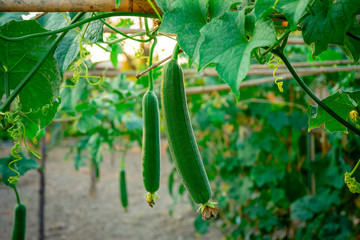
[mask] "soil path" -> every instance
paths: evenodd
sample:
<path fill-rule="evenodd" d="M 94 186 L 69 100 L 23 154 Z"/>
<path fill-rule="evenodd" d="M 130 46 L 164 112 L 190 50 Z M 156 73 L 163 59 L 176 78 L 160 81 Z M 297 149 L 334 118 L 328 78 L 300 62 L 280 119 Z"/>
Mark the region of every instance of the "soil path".
<path fill-rule="evenodd" d="M 97 196 L 93 198 L 89 196 L 89 190 L 90 178 L 89 169 L 86 165 L 78 171 L 74 169 L 72 159 L 68 162 L 64 162 L 64 156 L 69 148 L 65 147 L 56 147 L 49 151 L 46 169 L 46 207 L 45 211 L 46 233 L 46 239 L 53 240 L 104 240 L 135 239 L 177 240 L 194 239 L 222 239 L 221 233 L 218 229 L 214 228 L 204 235 L 196 234 L 193 223 L 198 214 L 192 208 L 186 195 L 180 198 L 173 215 L 169 217 L 169 210 L 173 201 L 168 192 L 167 179 L 172 168 L 164 151 L 162 155 L 161 186 L 159 192 L 160 198 L 154 208 L 150 208 L 143 198 L 146 192 L 143 187 L 141 168 L 141 153 L 139 148 L 134 148 L 129 151 L 126 157 L 127 184 L 129 203 L 128 212 L 124 212 L 119 200 L 118 185 L 118 161 L 121 157 L 118 151 L 115 156 L 116 162 L 112 166 L 109 152 L 104 152 L 104 161 L 101 165 L 101 177 L 97 185 Z M 21 177 L 18 186 L 21 199 L 27 205 L 27 240 L 36 240 L 38 228 L 38 199 L 39 175 L 37 171 L 31 170 L 25 176 Z M 13 217 L 13 210 L 16 200 L 12 189 L 1 184 L 0 189 L 0 240 L 9 240 L 11 236 Z M 0 157 L 6 156 L 10 152 L 9 148 L 0 148 Z"/>

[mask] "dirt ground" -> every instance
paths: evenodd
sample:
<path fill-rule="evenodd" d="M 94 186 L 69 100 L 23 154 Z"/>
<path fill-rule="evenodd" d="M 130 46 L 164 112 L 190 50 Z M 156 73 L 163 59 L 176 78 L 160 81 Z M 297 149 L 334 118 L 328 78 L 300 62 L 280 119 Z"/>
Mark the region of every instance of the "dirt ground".
<path fill-rule="evenodd" d="M 172 203 L 172 199 L 168 192 L 167 182 L 172 166 L 169 162 L 166 153 L 163 151 L 162 158 L 161 185 L 158 194 L 162 199 L 158 199 L 154 208 L 150 208 L 144 200 L 145 191 L 143 186 L 141 168 L 141 153 L 139 148 L 135 147 L 129 151 L 126 157 L 127 183 L 129 204 L 128 212 L 124 212 L 119 200 L 118 183 L 118 162 L 112 165 L 110 159 L 110 154 L 104 151 L 104 161 L 101 165 L 101 177 L 97 185 L 97 196 L 93 198 L 89 196 L 90 175 L 88 166 L 82 167 L 79 171 L 75 171 L 71 157 L 68 162 L 64 162 L 64 156 L 69 147 L 57 147 L 49 150 L 46 171 L 46 200 L 45 217 L 46 239 L 53 240 L 102 240 L 135 239 L 177 240 L 194 239 L 223 239 L 220 231 L 215 225 L 204 235 L 197 234 L 193 224 L 197 214 L 190 205 L 187 196 L 182 197 L 178 203 L 173 216 L 169 216 L 169 210 Z M 39 173 L 35 170 L 30 170 L 25 176 L 21 177 L 18 186 L 21 199 L 27 206 L 27 225 L 26 240 L 37 240 L 38 232 L 38 209 Z M 13 210 L 17 200 L 12 189 L 2 184 L 0 188 L 0 240 L 9 240 L 11 236 L 13 217 Z M 9 148 L 0 148 L 0 157 L 6 156 L 10 152 Z M 120 153 L 116 152 L 116 161 L 120 159 Z"/>

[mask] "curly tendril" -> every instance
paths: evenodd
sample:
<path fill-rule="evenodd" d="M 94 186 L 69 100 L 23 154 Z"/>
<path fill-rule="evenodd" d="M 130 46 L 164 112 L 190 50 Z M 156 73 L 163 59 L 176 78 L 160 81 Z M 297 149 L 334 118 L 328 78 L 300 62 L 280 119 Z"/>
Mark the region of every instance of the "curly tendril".
<path fill-rule="evenodd" d="M 275 77 L 275 85 L 276 83 L 280 92 L 283 92 L 283 84 L 282 80 L 281 82 L 278 81 L 284 79 L 281 77 L 276 77 L 276 71 L 281 63 L 282 63 L 281 60 L 276 57 L 275 57 L 268 61 L 267 63 L 266 61 L 267 66 L 271 69 L 274 69 L 273 74 L 274 79 Z"/>
<path fill-rule="evenodd" d="M 15 184 L 19 182 L 20 173 L 15 169 L 15 163 L 21 160 L 22 158 L 20 154 L 21 149 L 26 149 L 32 153 L 32 154 L 38 158 L 41 158 L 41 156 L 38 152 L 34 150 L 29 148 L 26 143 L 25 136 L 25 127 L 23 123 L 20 119 L 20 116 L 18 112 L 13 113 L 9 112 L 1 113 L 0 111 L 0 115 L 4 115 L 4 119 L 10 124 L 13 126 L 9 127 L 7 131 L 14 142 L 14 144 L 11 149 L 11 156 L 15 158 L 14 159 L 8 163 L 8 168 L 16 174 L 15 176 L 10 176 L 7 181 L 11 184 Z M 21 147 L 21 143 L 23 136 L 24 138 L 24 146 L 26 147 Z"/>
<path fill-rule="evenodd" d="M 70 71 L 74 72 L 71 81 L 74 85 L 66 85 L 62 87 L 76 87 L 81 77 L 86 79 L 86 80 L 89 84 L 94 86 L 99 84 L 102 82 L 102 78 L 99 76 L 92 76 L 88 75 L 88 68 L 85 62 L 85 59 L 87 59 L 88 52 L 84 46 L 83 39 L 84 41 L 84 36 L 89 25 L 89 22 L 81 35 L 79 35 L 80 37 L 79 46 L 80 44 L 80 52 L 79 59 L 76 61 L 74 63 L 70 68 Z M 89 79 L 94 79 L 97 81 L 93 82 Z M 80 33 L 79 30 L 75 30 L 79 33 Z M 84 74 L 83 75 L 80 73 L 84 72 Z"/>
<path fill-rule="evenodd" d="M 345 174 L 344 181 L 348 187 L 350 191 L 350 192 L 355 193 L 360 193 L 360 183 L 356 181 L 355 177 L 352 177 L 353 174 L 359 165 L 360 164 L 360 160 L 359 160 L 354 168 L 351 173 L 346 172 Z"/>

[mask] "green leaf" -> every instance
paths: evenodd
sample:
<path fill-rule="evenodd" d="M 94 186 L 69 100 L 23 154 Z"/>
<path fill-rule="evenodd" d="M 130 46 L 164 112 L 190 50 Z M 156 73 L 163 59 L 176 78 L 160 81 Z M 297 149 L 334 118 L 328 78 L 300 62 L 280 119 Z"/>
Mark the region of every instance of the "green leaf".
<path fill-rule="evenodd" d="M 12 20 L 22 20 L 22 15 L 26 15 L 28 13 L 26 12 L 0 12 L 0 25 L 2 25 Z"/>
<path fill-rule="evenodd" d="M 65 27 L 67 25 L 67 21 L 66 18 L 70 18 L 70 16 L 66 13 L 58 13 L 54 12 L 52 13 L 48 13 L 40 18 L 38 20 L 42 27 L 48 30 L 54 30 Z"/>
<path fill-rule="evenodd" d="M 118 44 L 113 44 L 111 47 L 110 59 L 115 69 L 119 68 L 118 67 L 118 54 L 124 53 L 123 52 L 121 46 Z"/>
<path fill-rule="evenodd" d="M 75 108 L 75 110 L 81 112 L 81 116 L 76 123 L 76 129 L 83 133 L 87 133 L 101 125 L 101 121 L 94 115 L 97 111 L 97 107 L 87 102 L 86 102 L 78 104 Z"/>
<path fill-rule="evenodd" d="M 85 35 L 84 33 L 84 38 L 88 39 L 91 43 L 100 42 L 98 41 L 102 42 L 103 40 L 103 23 L 99 20 L 95 20 L 97 21 L 93 21 L 88 24 L 87 25 L 86 23 L 82 29 L 81 35 L 86 30 Z M 87 17 L 91 17 L 92 15 L 90 12 Z"/>
<path fill-rule="evenodd" d="M 54 56 L 58 62 L 61 75 L 66 71 L 70 64 L 74 61 L 78 54 L 80 50 L 80 38 L 76 30 L 72 29 L 66 35 L 56 48 Z M 61 13 L 49 13 L 42 17 L 38 20 L 41 25 L 45 28 L 49 30 L 55 30 L 59 28 L 67 26 L 67 19 L 64 17 L 70 17 L 64 12 L 65 16 Z"/>
<path fill-rule="evenodd" d="M 340 47 L 348 57 L 352 58 L 354 62 L 357 62 L 359 60 L 360 56 L 360 41 L 359 41 L 353 37 L 346 35 L 344 40 L 344 44 L 340 46 Z M 356 23 L 349 29 L 349 31 L 348 32 L 353 35 L 360 39 L 360 25 Z"/>
<path fill-rule="evenodd" d="M 328 48 L 328 44 L 331 43 L 340 45 L 344 45 L 344 41 L 345 35 L 351 26 L 355 17 L 356 11 L 360 9 L 360 5 L 358 0 L 341 0 L 333 1 L 328 0 L 324 1 L 316 1 L 312 9 L 314 14 L 310 14 L 303 19 L 303 32 L 302 32 L 304 40 L 311 48 L 313 52 L 313 57 L 315 57 Z"/>
<path fill-rule="evenodd" d="M 298 218 L 302 220 L 307 220 L 313 218 L 316 213 L 319 213 L 328 209 L 334 204 L 337 204 L 340 200 L 339 196 L 339 192 L 332 191 L 327 188 L 327 189 L 320 191 L 317 195 L 313 196 L 306 196 L 297 200 L 291 204 L 290 208 L 291 210 L 291 219 L 295 219 Z"/>
<path fill-rule="evenodd" d="M 194 225 L 196 232 L 197 232 L 201 234 L 205 234 L 207 231 L 210 223 L 208 222 L 210 221 L 203 221 L 201 216 L 200 215 L 195 219 L 194 224 Z"/>
<path fill-rule="evenodd" d="M 172 5 L 175 0 L 155 0 L 155 1 L 157 5 L 161 10 L 164 14 L 165 13 L 170 10 L 172 9 Z"/>
<path fill-rule="evenodd" d="M 128 112 L 122 117 L 122 121 L 125 123 L 127 130 L 142 130 L 142 118 L 138 116 L 133 112 Z"/>
<path fill-rule="evenodd" d="M 222 15 L 223 15 L 223 13 L 229 10 L 231 6 L 232 6 L 237 3 L 241 3 L 241 1 L 237 0 L 209 0 L 209 13 L 210 19 L 213 19 Z"/>
<path fill-rule="evenodd" d="M 195 54 L 195 50 L 200 38 L 200 30 L 203 26 L 207 24 L 207 4 L 208 0 L 178 0 L 173 3 L 173 9 L 169 11 L 164 14 L 162 23 L 159 31 L 166 33 L 174 33 L 178 35 L 177 40 L 180 46 L 184 51 L 190 58 L 192 60 Z"/>
<path fill-rule="evenodd" d="M 20 105 L 21 109 L 25 116 L 26 120 L 38 126 L 38 129 L 48 125 L 56 113 L 60 100 L 56 98 L 59 96 L 60 76 L 57 63 L 53 56 L 50 55 L 19 94 Z M 15 89 L 21 81 L 42 57 L 45 52 L 49 49 L 55 37 L 49 37 L 41 37 L 29 39 L 23 41 L 9 42 L 0 39 L 0 46 L 2 53 L 0 56 L 0 96 L 4 95 L 4 69 L 6 68 L 8 73 L 9 85 L 11 90 Z M 0 27 L 0 33 L 6 36 L 15 37 L 42 32 L 46 32 L 35 19 L 28 21 L 12 21 Z"/>
<path fill-rule="evenodd" d="M 28 170 L 34 169 L 38 169 L 39 167 L 38 163 L 33 159 L 27 157 L 21 153 L 20 152 L 20 156 L 23 158 L 15 163 L 16 164 L 11 164 L 11 167 L 20 173 L 20 175 L 24 175 Z M 8 156 L 0 159 L 0 170 L 1 180 L 0 182 L 2 182 L 9 186 L 11 184 L 8 182 L 8 178 L 12 176 L 16 176 L 17 174 L 10 169 L 9 170 L 8 164 L 15 159 L 12 155 Z"/>
<path fill-rule="evenodd" d="M 121 0 L 116 0 L 116 8 L 118 8 L 120 6 Z"/>
<path fill-rule="evenodd" d="M 101 21 L 97 20 L 98 21 L 93 21 L 82 26 L 82 29 L 79 34 L 75 29 L 70 30 L 59 44 L 56 49 L 55 53 L 55 57 L 59 64 L 59 68 L 62 75 L 73 62 L 78 55 L 80 51 L 81 36 L 84 35 L 84 38 L 88 39 L 92 43 L 99 41 L 102 41 L 103 31 L 103 25 Z M 59 28 L 67 26 L 68 22 L 66 18 L 70 18 L 66 13 L 49 13 L 42 17 L 38 20 L 41 25 L 45 28 L 49 30 L 55 30 Z M 87 13 L 84 17 L 90 17 L 92 13 Z M 82 33 L 86 30 L 85 34 Z"/>
<path fill-rule="evenodd" d="M 276 10 L 277 11 L 284 14 L 284 15 L 289 22 L 290 26 L 293 31 L 297 29 L 297 25 L 300 19 L 306 12 L 306 8 L 310 0 L 278 0 L 280 1 L 272 0 L 258 0 L 255 4 L 255 14 L 258 19 L 265 17 Z"/>
<path fill-rule="evenodd" d="M 336 113 L 341 117 L 346 120 L 350 120 L 350 111 L 355 110 L 355 106 L 360 96 L 360 91 L 351 92 L 340 91 L 336 93 L 329 96 L 322 100 L 323 103 L 327 105 Z M 341 131 L 339 132 L 347 132 L 347 128 L 340 123 L 320 107 L 310 105 L 307 111 L 307 114 L 309 118 L 309 125 L 308 129 L 309 131 L 315 128 L 319 128 L 323 123 L 325 127 L 329 132 Z"/>
<path fill-rule="evenodd" d="M 251 177 L 258 187 L 261 187 L 268 183 L 272 183 L 276 184 L 278 180 L 282 179 L 285 173 L 284 169 L 281 169 L 276 166 L 259 165 L 251 169 Z"/>
<path fill-rule="evenodd" d="M 249 177 L 239 177 L 234 181 L 236 181 L 235 184 L 236 187 L 230 189 L 229 192 L 229 197 L 235 199 L 237 203 L 237 204 L 241 205 L 245 203 L 251 196 L 253 192 L 252 188 L 254 184 L 253 183 Z"/>
<path fill-rule="evenodd" d="M 36 137 L 38 138 L 40 137 L 39 135 L 44 128 L 49 124 L 50 124 L 53 118 L 54 118 L 61 101 L 61 98 L 57 98 L 57 100 L 53 102 L 42 107 L 40 111 L 31 112 L 25 115 L 22 119 L 26 129 L 25 134 L 27 138 L 32 139 Z"/>
<path fill-rule="evenodd" d="M 74 30 L 70 30 L 59 44 L 55 52 L 55 58 L 57 59 L 62 76 L 68 68 L 73 62 L 78 55 L 80 51 L 80 37 L 78 33 Z"/>
<path fill-rule="evenodd" d="M 211 22 L 201 29 L 201 34 L 204 34 L 204 40 L 200 47 L 200 57 L 199 68 L 203 69 L 211 63 L 216 63 L 216 69 L 220 76 L 230 87 L 238 100 L 240 94 L 239 90 L 240 84 L 245 77 L 250 67 L 250 60 L 252 51 L 256 48 L 263 46 L 268 46 L 276 42 L 275 31 L 271 21 L 262 19 L 256 23 L 254 33 L 250 41 L 248 39 L 245 32 L 245 15 L 243 11 L 238 12 L 227 12 L 222 16 L 211 21 Z"/>

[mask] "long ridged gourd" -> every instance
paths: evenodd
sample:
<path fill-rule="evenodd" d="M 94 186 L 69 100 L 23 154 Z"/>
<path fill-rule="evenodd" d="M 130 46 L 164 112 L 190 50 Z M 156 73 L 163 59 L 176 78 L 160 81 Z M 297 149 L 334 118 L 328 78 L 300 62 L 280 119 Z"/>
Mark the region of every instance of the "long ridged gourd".
<path fill-rule="evenodd" d="M 161 94 L 162 112 L 165 123 L 165 130 L 168 141 L 171 154 L 174 160 L 177 171 L 183 183 L 194 202 L 201 204 L 206 204 L 209 200 L 211 196 L 211 189 L 198 148 L 194 135 L 190 120 L 187 104 L 184 85 L 183 72 L 180 65 L 177 63 L 176 59 L 171 59 L 163 68 L 161 87 Z"/>
<path fill-rule="evenodd" d="M 11 240 L 23 240 L 25 239 L 26 225 L 26 206 L 20 203 L 15 208 L 14 222 L 12 236 Z"/>
<path fill-rule="evenodd" d="M 145 196 L 145 199 L 151 208 L 155 204 L 155 200 L 159 197 L 156 192 L 159 188 L 160 182 L 160 130 L 159 111 L 159 107 L 158 100 L 154 91 L 154 87 L 153 70 L 149 70 L 149 85 L 148 90 L 143 97 L 142 105 L 143 115 L 143 132 L 142 155 L 143 180 L 145 188 L 148 192 Z M 155 37 L 152 45 L 150 50 L 149 61 L 149 66 L 151 66 L 155 47 L 157 43 L 157 38 Z"/>
<path fill-rule="evenodd" d="M 126 173 L 125 169 L 120 169 L 119 172 L 119 191 L 121 203 L 126 212 L 127 209 L 128 203 L 127 189 L 126 184 Z"/>
<path fill-rule="evenodd" d="M 147 91 L 144 96 L 142 101 L 143 113 L 143 137 L 142 154 L 142 158 L 143 180 L 145 188 L 148 193 L 146 196 L 147 201 L 151 207 L 156 203 L 154 201 L 157 197 L 156 192 L 159 188 L 160 182 L 160 133 L 159 110 L 158 101 L 154 91 Z"/>

